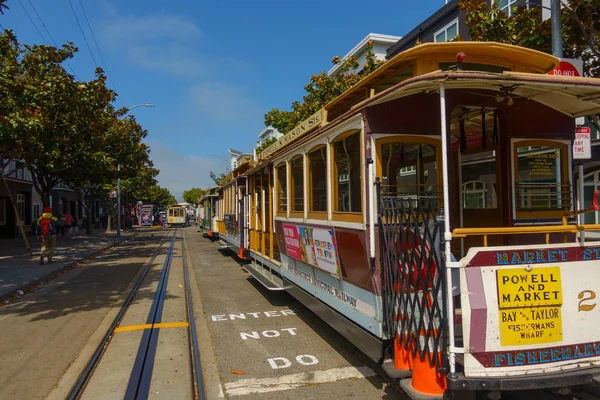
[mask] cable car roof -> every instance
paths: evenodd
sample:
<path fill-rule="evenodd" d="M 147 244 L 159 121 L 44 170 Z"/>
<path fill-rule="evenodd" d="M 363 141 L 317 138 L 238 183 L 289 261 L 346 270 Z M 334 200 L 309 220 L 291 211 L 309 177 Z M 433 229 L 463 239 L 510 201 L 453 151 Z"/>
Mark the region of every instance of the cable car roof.
<path fill-rule="evenodd" d="M 506 71 L 501 74 L 475 71 L 461 71 L 445 72 L 437 71 L 432 73 L 412 78 L 402 82 L 372 98 L 364 101 L 362 105 L 368 107 L 418 93 L 438 90 L 440 85 L 444 85 L 447 90 L 456 89 L 464 89 L 496 91 L 503 98 L 510 96 L 532 100 L 538 102 L 574 118 L 593 114 L 600 113 L 600 78 L 568 77 Z M 362 107 L 358 104 L 355 108 Z"/>

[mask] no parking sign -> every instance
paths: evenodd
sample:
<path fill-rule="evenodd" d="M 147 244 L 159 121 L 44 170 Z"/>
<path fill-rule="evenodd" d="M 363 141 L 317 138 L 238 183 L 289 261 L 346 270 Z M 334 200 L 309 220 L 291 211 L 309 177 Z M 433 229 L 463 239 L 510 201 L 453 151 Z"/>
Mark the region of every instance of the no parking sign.
<path fill-rule="evenodd" d="M 573 159 L 591 159 L 591 129 L 588 127 L 579 127 L 575 129 L 575 139 L 573 145 Z"/>

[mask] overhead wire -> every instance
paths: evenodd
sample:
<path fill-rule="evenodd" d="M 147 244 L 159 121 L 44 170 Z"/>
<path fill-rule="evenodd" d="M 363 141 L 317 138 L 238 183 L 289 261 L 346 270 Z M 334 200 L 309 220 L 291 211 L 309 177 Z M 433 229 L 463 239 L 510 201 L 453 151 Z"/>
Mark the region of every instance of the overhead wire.
<path fill-rule="evenodd" d="M 71 9 L 75 18 L 80 31 L 82 34 L 85 43 L 91 56 L 95 66 L 99 68 L 99 65 L 92 51 L 84 32 L 74 8 L 71 0 L 68 0 Z"/>
<path fill-rule="evenodd" d="M 107 64 L 103 57 L 94 33 L 86 13 L 85 9 L 81 0 L 78 0 L 91 35 L 95 45 L 97 51 L 105 71 L 108 79 L 116 92 L 119 93 L 109 73 Z M 125 107 L 119 97 L 116 97 L 124 108 Z"/>
<path fill-rule="evenodd" d="M 48 45 L 49 45 L 44 36 L 41 32 L 37 25 L 27 10 L 22 3 L 22 1 L 20 0 L 18 0 L 19 3 L 26 15 L 42 39 L 45 44 Z"/>
<path fill-rule="evenodd" d="M 59 46 L 52 36 L 43 20 L 37 11 L 37 10 L 31 0 L 28 0 L 29 3 L 34 12 L 42 25 L 44 29 L 50 38 L 55 47 L 58 49 Z M 75 77 L 76 77 L 76 74 L 74 70 L 68 61 L 69 60 L 65 60 L 65 62 Z"/>

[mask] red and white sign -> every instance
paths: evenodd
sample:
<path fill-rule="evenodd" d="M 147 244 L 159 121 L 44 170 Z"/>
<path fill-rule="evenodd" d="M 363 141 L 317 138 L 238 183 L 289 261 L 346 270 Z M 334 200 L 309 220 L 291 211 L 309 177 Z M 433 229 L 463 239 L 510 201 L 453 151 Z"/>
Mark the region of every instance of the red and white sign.
<path fill-rule="evenodd" d="M 548 73 L 550 75 L 554 75 L 576 77 L 583 76 L 583 65 L 582 60 L 576 59 L 570 59 L 562 58 L 558 66 L 553 70 Z"/>
<path fill-rule="evenodd" d="M 573 159 L 591 159 L 591 129 L 588 127 L 580 127 L 575 129 L 575 139 L 573 145 Z"/>

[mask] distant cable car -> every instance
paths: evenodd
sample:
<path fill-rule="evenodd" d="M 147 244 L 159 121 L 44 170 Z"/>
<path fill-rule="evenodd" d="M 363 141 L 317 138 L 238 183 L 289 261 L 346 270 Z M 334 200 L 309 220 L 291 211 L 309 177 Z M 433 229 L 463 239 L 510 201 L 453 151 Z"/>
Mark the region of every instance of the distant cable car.
<path fill-rule="evenodd" d="M 168 225 L 179 225 L 183 226 L 187 224 L 186 211 L 184 207 L 178 205 L 174 205 L 169 207 L 167 211 Z"/>

